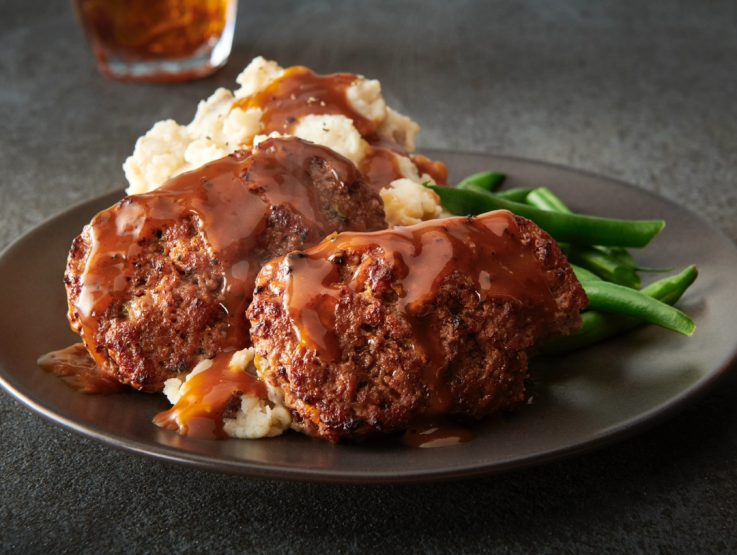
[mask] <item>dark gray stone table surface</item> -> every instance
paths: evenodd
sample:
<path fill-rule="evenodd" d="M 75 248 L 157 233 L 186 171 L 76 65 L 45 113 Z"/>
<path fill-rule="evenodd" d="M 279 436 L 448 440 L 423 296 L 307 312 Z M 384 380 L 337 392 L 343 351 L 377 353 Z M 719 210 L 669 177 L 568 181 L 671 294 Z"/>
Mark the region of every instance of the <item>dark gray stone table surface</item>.
<path fill-rule="evenodd" d="M 510 1 L 241 1 L 232 60 L 222 71 L 205 80 L 174 86 L 131 85 L 103 80 L 96 72 L 67 2 L 51 0 L 0 0 L 0 249 L 50 215 L 80 201 L 125 184 L 121 166 L 137 138 L 162 118 L 190 121 L 197 102 L 219 86 L 233 87 L 236 74 L 257 54 L 286 65 L 305 64 L 320 72 L 351 71 L 381 79 L 388 103 L 422 124 L 419 146 L 499 153 L 550 161 L 619 178 L 663 195 L 710 219 L 733 240 L 737 240 L 737 3 L 732 1 L 610 0 Z M 37 553 L 172 552 L 261 553 L 455 552 L 534 553 L 727 553 L 737 550 L 737 377 L 731 377 L 674 419 L 628 441 L 567 461 L 508 474 L 462 482 L 403 486 L 337 486 L 261 481 L 170 466 L 113 450 L 56 428 L 0 392 L 0 552 Z"/>

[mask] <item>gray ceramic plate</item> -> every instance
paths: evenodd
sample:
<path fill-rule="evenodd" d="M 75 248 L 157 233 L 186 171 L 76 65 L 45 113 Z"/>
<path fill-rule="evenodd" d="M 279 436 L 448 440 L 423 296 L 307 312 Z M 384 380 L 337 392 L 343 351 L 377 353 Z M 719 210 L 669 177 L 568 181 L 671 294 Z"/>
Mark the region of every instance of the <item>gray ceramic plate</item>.
<path fill-rule="evenodd" d="M 733 290 L 737 271 L 737 248 L 723 235 L 697 216 L 670 202 L 626 184 L 561 167 L 505 157 L 429 151 L 433 157 L 446 161 L 453 179 L 490 168 L 509 174 L 508 186 L 549 186 L 576 211 L 613 217 L 666 219 L 668 226 L 649 248 L 634 255 L 643 265 L 657 267 L 697 265 L 702 275 L 678 305 L 696 320 L 697 330 L 691 339 L 650 326 L 574 354 L 533 365 L 536 390 L 542 398 L 537 404 L 521 407 L 513 417 L 485 422 L 474 428 L 476 439 L 460 446 L 432 449 L 414 449 L 386 439 L 336 446 L 291 433 L 273 439 L 210 441 L 186 438 L 152 425 L 151 418 L 168 405 L 162 396 L 133 392 L 105 397 L 79 395 L 35 366 L 38 355 L 76 343 L 77 337 L 68 328 L 62 275 L 70 242 L 95 213 L 113 204 L 123 195 L 120 190 L 86 202 L 47 221 L 11 245 L 0 258 L 0 382 L 17 400 L 64 428 L 124 450 L 204 469 L 261 477 L 332 482 L 398 482 L 469 476 L 503 471 L 543 463 L 581 453 L 627 437 L 672 416 L 706 390 L 731 365 L 737 350 L 737 296 Z"/>

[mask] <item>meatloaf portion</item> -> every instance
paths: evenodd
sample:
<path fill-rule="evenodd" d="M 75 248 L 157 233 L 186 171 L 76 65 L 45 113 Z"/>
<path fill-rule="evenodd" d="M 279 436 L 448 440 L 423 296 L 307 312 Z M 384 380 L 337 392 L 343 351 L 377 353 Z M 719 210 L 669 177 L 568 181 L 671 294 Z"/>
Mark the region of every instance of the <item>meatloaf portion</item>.
<path fill-rule="evenodd" d="M 337 442 L 343 438 L 359 439 L 371 433 L 405 429 L 419 418 L 455 414 L 479 418 L 499 410 L 511 409 L 523 399 L 529 350 L 547 338 L 563 335 L 580 328 L 580 312 L 589 301 L 554 239 L 531 222 L 504 210 L 476 217 L 435 220 L 409 227 L 371 233 L 345 233 L 331 237 L 311 249 L 294 252 L 270 262 L 261 270 L 248 314 L 259 372 L 274 394 L 282 395 L 293 416 L 294 425 L 309 435 Z"/>
<path fill-rule="evenodd" d="M 201 359 L 210 358 L 224 349 L 241 349 L 250 345 L 245 311 L 251 299 L 255 278 L 262 265 L 275 256 L 314 245 L 335 231 L 374 231 L 386 228 L 382 201 L 349 160 L 324 147 L 293 138 L 262 141 L 252 152 L 241 151 L 174 178 L 155 191 L 127 197 L 96 216 L 72 244 L 65 275 L 69 309 L 68 319 L 103 372 L 144 391 L 160 391 L 165 380 L 190 369 Z"/>

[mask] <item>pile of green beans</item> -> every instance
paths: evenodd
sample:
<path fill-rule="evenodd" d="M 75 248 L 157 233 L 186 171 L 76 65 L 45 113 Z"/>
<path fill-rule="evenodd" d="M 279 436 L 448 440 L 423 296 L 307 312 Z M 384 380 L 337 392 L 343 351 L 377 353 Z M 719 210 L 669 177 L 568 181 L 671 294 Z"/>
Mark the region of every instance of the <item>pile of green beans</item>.
<path fill-rule="evenodd" d="M 641 282 L 638 272 L 669 272 L 674 269 L 653 269 L 638 265 L 626 248 L 643 248 L 663 229 L 665 222 L 661 220 L 623 220 L 586 216 L 573 213 L 563 201 L 546 188 L 515 188 L 504 191 L 496 191 L 507 176 L 496 172 L 482 172 L 468 177 L 455 187 L 430 186 L 439 195 L 444 208 L 455 215 L 476 215 L 493 210 L 504 209 L 531 220 L 553 237 L 567 256 L 589 299 L 588 309 L 582 313 L 582 325 L 579 330 L 564 337 L 553 339 L 541 347 L 540 352 L 546 354 L 561 354 L 590 345 L 648 322 L 690 336 L 694 332 L 695 324 L 687 315 L 673 307 L 699 274 L 694 266 L 690 266 L 678 275 L 659 280 L 639 291 Z"/>

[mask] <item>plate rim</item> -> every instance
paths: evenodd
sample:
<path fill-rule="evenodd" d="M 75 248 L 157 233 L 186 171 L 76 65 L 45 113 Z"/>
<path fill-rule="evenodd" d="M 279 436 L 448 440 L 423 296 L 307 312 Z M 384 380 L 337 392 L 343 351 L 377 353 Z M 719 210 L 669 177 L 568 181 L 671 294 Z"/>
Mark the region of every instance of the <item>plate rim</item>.
<path fill-rule="evenodd" d="M 203 470 L 247 476 L 255 478 L 305 482 L 359 484 L 390 484 L 444 481 L 503 473 L 551 463 L 597 450 L 632 437 L 665 422 L 702 398 L 723 379 L 737 363 L 737 343 L 734 348 L 711 373 L 688 389 L 659 406 L 632 419 L 619 423 L 585 441 L 540 453 L 506 461 L 440 470 L 422 470 L 372 473 L 336 471 L 313 468 L 269 467 L 262 463 L 222 459 L 161 444 L 149 445 L 104 431 L 81 422 L 48 406 L 31 392 L 13 382 L 12 374 L 0 365 L 0 385 L 17 402 L 52 423 L 83 438 L 90 439 L 119 450 L 163 462 Z M 509 155 L 455 150 L 426 148 L 418 151 L 442 159 L 443 155 L 456 155 L 507 160 L 512 163 L 553 168 L 559 171 L 570 172 L 598 180 L 604 180 L 647 195 L 654 200 L 686 213 L 730 245 L 733 252 L 737 257 L 737 246 L 724 232 L 702 216 L 666 197 L 626 182 L 597 173 L 550 162 Z M 57 212 L 25 231 L 0 252 L 0 261 L 31 236 L 86 206 L 115 195 L 125 195 L 125 189 L 118 188 L 96 195 Z"/>

